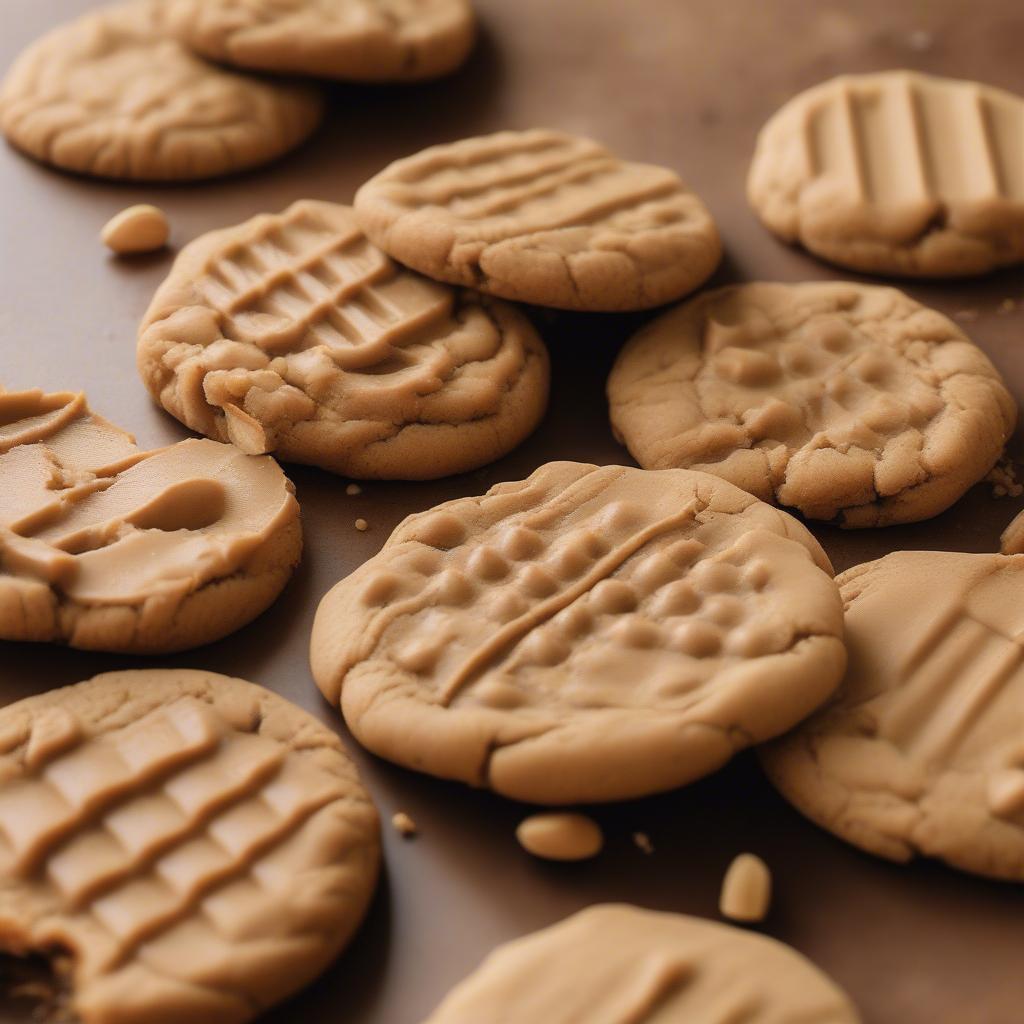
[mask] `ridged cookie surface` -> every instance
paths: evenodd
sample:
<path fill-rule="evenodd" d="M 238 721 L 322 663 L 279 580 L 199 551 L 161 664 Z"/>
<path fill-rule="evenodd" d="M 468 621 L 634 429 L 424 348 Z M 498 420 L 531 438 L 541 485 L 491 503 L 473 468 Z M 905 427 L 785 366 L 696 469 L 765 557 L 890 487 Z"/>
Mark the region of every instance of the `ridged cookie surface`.
<path fill-rule="evenodd" d="M 748 198 L 766 225 L 775 233 L 832 262 L 869 273 L 947 277 L 975 274 L 1024 260 L 1024 98 L 981 84 L 900 71 L 839 77 L 798 95 L 783 107 L 762 129 L 748 180 Z"/>
<path fill-rule="evenodd" d="M 433 147 L 391 165 L 358 190 L 355 209 L 369 238 L 401 262 L 436 279 L 473 287 L 492 295 L 545 306 L 594 311 L 649 308 L 676 299 L 698 287 L 714 271 L 722 253 L 717 229 L 705 206 L 670 169 L 622 161 L 596 142 L 550 130 L 499 133 Z"/>
<path fill-rule="evenodd" d="M 53 956 L 70 989 L 69 1008 L 83 1024 L 243 1024 L 314 979 L 348 943 L 372 896 L 379 866 L 377 813 L 338 737 L 302 710 L 259 686 L 212 673 L 178 669 L 112 673 L 0 709 L 0 922 L 4 952 Z"/>
<path fill-rule="evenodd" d="M 850 528 L 919 521 L 941 513 L 993 468 L 1014 428 L 1017 407 L 992 364 L 952 321 L 894 289 L 843 283 L 757 284 L 728 287 L 704 294 L 672 310 L 642 329 L 622 350 L 608 381 L 613 429 L 640 464 L 650 469 L 684 467 L 715 473 L 762 498 L 796 509 L 809 518 L 836 521 Z"/>
<path fill-rule="evenodd" d="M 840 602 L 826 556 L 798 522 L 716 477 L 684 471 L 649 472 L 621 467 L 551 462 L 522 482 L 499 484 L 484 496 L 460 499 L 405 519 L 380 552 L 327 594 L 317 612 L 311 647 L 313 673 L 328 700 L 339 705 L 356 738 L 374 752 L 411 768 L 489 788 L 517 799 L 552 804 L 629 798 L 678 786 L 721 767 L 737 750 L 784 731 L 820 704 L 837 684 L 845 663 Z"/>
<path fill-rule="evenodd" d="M 831 832 L 876 855 L 904 862 L 918 855 L 937 858 L 964 870 L 1001 879 L 1024 880 L 1024 556 L 949 552 L 900 551 L 850 570 L 838 578 L 845 603 L 849 669 L 835 699 L 791 734 L 763 749 L 763 763 L 776 786 L 799 810 Z"/>
<path fill-rule="evenodd" d="M 468 56 L 475 38 L 475 20 L 470 0 L 169 0 L 169 24 L 187 46 L 208 58 L 241 67 L 360 81 L 412 81 L 436 77 L 454 71 Z"/>
<path fill-rule="evenodd" d="M 33 44 L 17 59 L 0 89 L 0 129 L 14 145 L 41 161 L 64 169 L 106 178 L 137 180 L 181 180 L 207 178 L 256 166 L 278 157 L 300 143 L 314 130 L 322 117 L 322 97 L 311 88 L 232 73 L 196 57 L 169 34 L 164 0 L 136 0 L 130 3 L 105 7 L 58 27 Z"/>
<path fill-rule="evenodd" d="M 146 653 L 186 649 L 216 640 L 250 621 L 277 597 L 301 557 L 302 535 L 294 489 L 272 458 L 247 456 L 236 447 L 205 440 L 190 440 L 152 451 L 139 451 L 132 437 L 90 411 L 82 394 L 31 391 L 0 394 L 0 639 L 57 642 L 84 649 Z"/>
<path fill-rule="evenodd" d="M 596 905 L 550 927 L 499 947 L 446 998 L 425 1024 L 598 1024 L 798 1024 L 858 1024 L 860 1016 L 846 995 L 801 954 L 773 939 L 694 917 L 650 911 L 626 905 Z"/>
<path fill-rule="evenodd" d="M 214 438 L 233 441 L 248 452 L 273 452 L 285 460 L 306 463 L 360 478 L 428 479 L 476 468 L 508 452 L 534 429 L 546 409 L 549 380 L 548 352 L 528 320 L 512 306 L 432 282 L 399 266 L 366 239 L 347 206 L 302 200 L 279 215 L 261 215 L 241 225 L 205 235 L 184 249 L 141 324 L 138 368 L 151 393 L 172 414 L 193 429 Z"/>

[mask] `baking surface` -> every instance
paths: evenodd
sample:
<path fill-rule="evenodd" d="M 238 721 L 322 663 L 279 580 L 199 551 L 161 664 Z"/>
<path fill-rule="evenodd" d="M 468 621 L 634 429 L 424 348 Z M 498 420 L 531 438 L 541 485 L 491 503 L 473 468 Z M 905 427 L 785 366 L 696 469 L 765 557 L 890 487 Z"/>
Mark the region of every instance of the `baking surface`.
<path fill-rule="evenodd" d="M 757 127 L 792 93 L 836 73 L 902 67 L 987 81 L 1024 94 L 1020 0 L 858 0 L 853 4 L 791 0 L 478 0 L 485 36 L 468 66 L 452 80 L 413 88 L 335 88 L 328 123 L 309 145 L 264 171 L 198 186 L 156 188 L 102 184 L 51 172 L 0 146 L 0 381 L 6 388 L 85 389 L 93 407 L 152 447 L 188 436 L 182 427 L 151 404 L 134 368 L 135 326 L 172 261 L 169 253 L 123 263 L 108 257 L 96 238 L 107 218 L 133 202 L 156 202 L 170 214 L 176 247 L 201 233 L 307 197 L 349 202 L 356 187 L 387 162 L 428 144 L 508 127 L 546 126 L 594 136 L 627 158 L 664 164 L 680 172 L 708 204 L 720 225 L 728 256 L 714 281 L 850 278 L 774 241 L 744 202 L 744 179 Z M 368 920 L 349 952 L 320 982 L 264 1020 L 372 1024 L 416 1024 L 497 943 L 553 922 L 589 903 L 614 900 L 714 917 L 722 874 L 735 853 L 752 849 L 773 867 L 777 896 L 764 930 L 805 952 L 850 992 L 870 1024 L 1014 1024 L 1021 1019 L 1024 984 L 1019 955 L 1024 889 L 963 876 L 934 863 L 903 867 L 872 859 L 809 825 L 771 790 L 749 755 L 702 783 L 663 797 L 595 810 L 609 838 L 604 855 L 587 865 L 549 865 L 530 859 L 512 835 L 524 807 L 377 762 L 350 743 L 386 822 L 397 809 L 411 814 L 422 834 L 407 842 L 385 824 L 387 872 Z M 619 346 L 642 318 L 535 313 L 555 364 L 552 409 L 538 433 L 514 454 L 476 474 L 428 484 L 367 484 L 359 497 L 345 496 L 345 482 L 313 470 L 285 467 L 298 489 L 306 530 L 306 560 L 278 602 L 255 624 L 211 647 L 154 662 L 0 642 L 0 700 L 6 702 L 112 669 L 148 664 L 202 667 L 263 683 L 344 729 L 316 691 L 307 664 L 308 629 L 322 593 L 376 551 L 404 515 L 530 472 L 554 457 L 606 463 L 630 461 L 608 430 L 603 380 Z M 926 524 L 856 533 L 813 527 L 839 570 L 898 548 L 996 550 L 999 534 L 1024 501 L 997 498 L 982 484 L 944 515 Z M 1004 373 L 1018 401 L 1024 392 L 1024 275 L 1016 269 L 977 282 L 906 286 L 914 298 L 954 315 Z M 47 28 L 95 5 L 83 0 L 4 0 L 0 23 L 0 66 Z M 0 1022 L 30 1020 L 27 1003 L 0 1006 Z M 630 837 L 648 833 L 655 852 L 643 854 Z M 353 529 L 357 516 L 370 522 L 366 534 Z"/>

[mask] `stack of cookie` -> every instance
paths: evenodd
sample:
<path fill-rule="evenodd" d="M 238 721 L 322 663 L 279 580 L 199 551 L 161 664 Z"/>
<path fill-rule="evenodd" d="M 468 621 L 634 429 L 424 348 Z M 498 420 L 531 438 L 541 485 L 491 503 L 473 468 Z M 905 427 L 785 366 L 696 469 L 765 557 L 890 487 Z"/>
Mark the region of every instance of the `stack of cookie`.
<path fill-rule="evenodd" d="M 402 766 L 535 804 L 561 806 L 637 798 L 695 782 L 755 745 L 772 780 L 806 814 L 855 844 L 899 861 L 921 853 L 988 876 L 1024 881 L 1024 650 L 1022 529 L 1008 529 L 1003 554 L 897 553 L 839 576 L 801 517 L 857 529 L 916 522 L 942 512 L 993 469 L 1015 427 L 1017 408 L 994 366 L 954 323 L 890 287 L 835 283 L 733 285 L 697 295 L 652 320 L 624 345 L 607 385 L 612 428 L 642 468 L 564 462 L 406 518 L 378 553 L 324 596 L 310 636 L 312 675 L 363 747 Z M 217 639 L 249 622 L 278 596 L 301 557 L 302 537 L 294 489 L 272 456 L 360 479 L 424 480 L 478 469 L 514 449 L 542 420 L 550 387 L 548 354 L 526 305 L 595 312 L 640 311 L 685 299 L 712 276 L 723 253 L 712 214 L 671 169 L 627 162 L 587 139 L 536 129 L 442 144 L 392 164 L 358 190 L 352 207 L 311 199 L 202 236 L 182 250 L 139 327 L 137 367 L 154 400 L 202 437 L 147 453 L 72 393 L 0 392 L 0 637 L 121 653 L 179 652 Z M 380 854 L 377 812 L 336 735 L 268 690 L 208 672 L 153 669 L 110 674 L 0 710 L 0 913 L 9 950 L 57 954 L 82 1021 L 244 1021 L 311 981 L 350 940 L 375 890 Z M 271 159 L 313 130 L 321 102 L 309 89 L 248 71 L 407 81 L 451 71 L 472 45 L 472 11 L 458 0 L 375 6 L 140 0 L 59 28 L 21 58 L 0 95 L 0 125 L 18 147 L 64 168 L 131 179 L 205 177 Z M 896 74 L 834 81 L 796 99 L 765 128 L 750 176 L 750 196 L 769 228 L 834 262 L 859 270 L 938 275 L 972 273 L 1024 258 L 1024 176 L 1014 155 L 1024 104 L 983 87 Z M 797 954 L 769 940 L 685 917 L 601 906 L 498 952 L 435 1011 L 431 1024 L 671 1019 L 858 1021 L 852 1002 Z"/>

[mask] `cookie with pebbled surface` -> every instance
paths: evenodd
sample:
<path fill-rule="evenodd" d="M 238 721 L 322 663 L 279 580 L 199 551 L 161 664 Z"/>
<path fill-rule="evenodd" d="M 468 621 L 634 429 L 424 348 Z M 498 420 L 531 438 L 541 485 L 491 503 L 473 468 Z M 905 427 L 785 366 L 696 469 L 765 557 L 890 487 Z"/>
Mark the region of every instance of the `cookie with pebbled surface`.
<path fill-rule="evenodd" d="M 403 82 L 434 78 L 452 72 L 464 62 L 475 42 L 475 19 L 470 0 L 318 0 L 169 0 L 168 24 L 188 47 L 213 60 L 245 68 L 366 82 Z"/>
<path fill-rule="evenodd" d="M 469 286 L 491 295 L 539 305 L 577 310 L 620 311 L 650 308 L 677 299 L 698 287 L 710 276 L 722 257 L 716 225 L 702 202 L 670 169 L 623 161 L 595 142 L 552 130 L 509 131 L 433 147 L 391 164 L 362 187 L 355 198 L 356 213 L 369 238 L 397 260 L 438 280 Z"/>
<path fill-rule="evenodd" d="M 247 456 L 236 447 L 207 440 L 190 440 L 152 451 L 139 451 L 132 437 L 89 410 L 83 394 L 34 392 L 0 392 L 0 639 L 63 643 L 80 649 L 138 653 L 177 651 L 212 642 L 248 623 L 272 603 L 289 579 L 302 553 L 302 532 L 294 489 L 272 458 Z"/>
<path fill-rule="evenodd" d="M 309 714 L 260 686 L 208 672 L 156 669 L 111 673 L 0 709 L 0 946 L 5 954 L 51 957 L 66 1009 L 84 1024 L 244 1024 L 310 982 L 338 955 L 358 927 L 375 889 L 380 857 L 377 813 L 339 739 Z"/>
<path fill-rule="evenodd" d="M 845 527 L 867 527 L 919 521 L 943 512 L 993 468 L 1014 428 L 1017 406 L 989 359 L 952 321 L 894 289 L 845 283 L 774 284 L 758 283 L 727 287 L 704 294 L 664 314 L 634 336 L 619 355 L 608 382 L 611 420 L 616 435 L 644 468 L 687 467 L 717 474 L 765 500 L 795 509 L 809 518 L 836 522 Z"/>
<path fill-rule="evenodd" d="M 378 554 L 329 591 L 317 611 L 310 647 L 313 673 L 328 701 L 339 706 L 356 738 L 371 751 L 409 768 L 483 787 L 516 799 L 552 805 L 631 798 L 679 786 L 714 771 L 739 750 L 787 730 L 830 695 L 845 667 L 840 600 L 827 558 L 804 526 L 716 477 L 685 471 L 655 472 L 563 462 L 545 465 L 525 481 L 499 484 L 484 496 L 459 499 L 405 519 Z"/>
<path fill-rule="evenodd" d="M 849 570 L 837 579 L 845 602 L 849 668 L 834 700 L 793 732 L 761 750 L 764 767 L 779 791 L 814 822 L 869 853 L 904 862 L 918 856 L 937 858 L 963 871 L 1024 882 L 1024 556 L 949 552 L 900 551 Z"/>
<path fill-rule="evenodd" d="M 768 228 L 785 241 L 798 243 L 829 262 L 868 273 L 931 277 L 954 277 L 977 274 L 1024 261 L 1024 161 L 1021 156 L 1021 138 L 1024 131 L 1024 98 L 983 84 L 902 71 L 840 76 L 797 95 L 772 117 L 760 133 L 747 184 L 749 201 Z"/>
<path fill-rule="evenodd" d="M 500 946 L 442 1002 L 424 1024 L 543 1024 L 691 1022 L 742 1022 L 746 1024 L 859 1024 L 860 1016 L 848 997 L 826 976 L 799 953 L 774 939 L 693 917 L 652 911 L 628 905 L 595 905 L 545 929 Z"/>
<path fill-rule="evenodd" d="M 527 318 L 511 305 L 430 281 L 399 266 L 365 238 L 348 206 L 306 199 L 277 215 L 263 214 L 243 224 L 204 235 L 185 248 L 155 296 L 141 326 L 137 352 L 139 372 L 154 398 L 187 426 L 210 437 L 235 443 L 249 453 L 272 452 L 283 460 L 305 463 L 358 478 L 428 479 L 475 469 L 507 453 L 535 429 L 547 406 L 550 368 L 546 349 Z"/>
<path fill-rule="evenodd" d="M 172 181 L 210 178 L 254 167 L 279 157 L 306 139 L 320 123 L 323 107 L 321 94 L 311 87 L 243 75 L 212 65 L 191 53 L 170 35 L 165 0 L 137 0 L 102 8 L 56 28 L 28 47 L 12 66 L 0 88 L 0 129 L 12 144 L 42 162 L 70 171 L 111 179 Z"/>

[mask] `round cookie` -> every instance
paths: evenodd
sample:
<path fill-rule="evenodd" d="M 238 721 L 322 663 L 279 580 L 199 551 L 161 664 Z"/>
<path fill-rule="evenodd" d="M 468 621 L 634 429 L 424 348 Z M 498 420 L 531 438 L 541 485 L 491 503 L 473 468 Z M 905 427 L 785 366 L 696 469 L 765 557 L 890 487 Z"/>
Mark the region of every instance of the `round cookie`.
<path fill-rule="evenodd" d="M 365 239 L 348 206 L 301 200 L 279 215 L 261 215 L 243 224 L 207 234 L 185 248 L 153 300 L 140 329 L 138 368 L 153 397 L 188 427 L 214 438 L 231 441 L 250 453 L 274 452 L 278 457 L 361 478 L 426 479 L 467 471 L 491 462 L 515 447 L 535 428 L 546 410 L 549 382 L 548 353 L 527 318 L 512 306 L 427 280 L 397 265 Z"/>
<path fill-rule="evenodd" d="M 902 551 L 849 570 L 838 578 L 845 603 L 849 669 L 835 699 L 791 734 L 762 749 L 762 761 L 773 783 L 799 810 L 821 826 L 870 853 L 902 862 L 919 855 L 940 859 L 957 868 L 994 878 L 1024 880 L 1024 556 Z"/>
<path fill-rule="evenodd" d="M 786 104 L 761 130 L 748 180 L 748 199 L 766 226 L 786 242 L 797 242 L 813 253 L 836 264 L 869 273 L 930 277 L 954 277 L 981 273 L 1024 260 L 1024 165 L 1019 147 L 1024 98 L 978 83 L 896 71 L 839 77 L 801 93 Z"/>
<path fill-rule="evenodd" d="M 132 437 L 90 411 L 82 394 L 33 391 L 0 393 L 0 633 L 0 639 L 63 643 L 82 649 L 144 654 L 182 650 L 217 640 L 251 621 L 274 601 L 292 574 L 302 552 L 302 531 L 293 486 L 270 457 L 249 457 L 233 446 L 193 439 L 153 451 L 139 452 Z"/>
<path fill-rule="evenodd" d="M 0 128 L 12 144 L 43 162 L 67 170 L 107 178 L 135 180 L 185 180 L 215 177 L 266 163 L 298 145 L 317 127 L 322 115 L 322 97 L 312 88 L 238 74 L 215 66 L 195 56 L 169 35 L 164 0 L 140 0 L 100 9 L 58 27 L 34 43 L 17 59 L 0 89 Z"/>
<path fill-rule="evenodd" d="M 377 813 L 338 737 L 306 712 L 259 686 L 213 673 L 180 669 L 117 672 L 21 701 L 0 711 L 0 909 L 4 953 L 52 957 L 75 1019 L 87 1024 L 159 1024 L 186 1020 L 194 1024 L 243 1024 L 304 986 L 322 972 L 348 943 L 366 911 L 376 884 L 380 857 Z"/>
<path fill-rule="evenodd" d="M 860 1017 L 847 995 L 801 954 L 774 939 L 693 917 L 647 910 L 627 905 L 595 905 L 545 929 L 499 947 L 444 1000 L 424 1024 L 579 1024 L 583 1022 L 742 1022 L 746 1024 L 858 1024 Z"/>
<path fill-rule="evenodd" d="M 988 358 L 947 318 L 893 289 L 844 283 L 774 284 L 758 283 L 720 288 L 680 305 L 642 329 L 621 351 L 608 382 L 611 419 L 616 435 L 644 468 L 687 467 L 717 474 L 763 499 L 799 510 L 804 516 L 850 527 L 871 527 L 924 520 L 948 508 L 995 466 L 1016 422 L 1016 405 Z"/>
<path fill-rule="evenodd" d="M 369 238 L 397 260 L 438 280 L 469 286 L 492 295 L 543 306 L 592 311 L 625 311 L 657 306 L 692 292 L 712 274 L 722 254 L 716 225 L 700 199 L 669 169 L 623 161 L 593 141 L 553 131 L 535 130 L 518 132 L 508 131 L 430 148 L 388 166 L 360 189 L 355 200 L 356 213 Z"/>
<path fill-rule="evenodd" d="M 378 554 L 327 593 L 317 612 L 311 642 L 312 671 L 327 700 L 340 707 L 356 739 L 373 752 L 409 768 L 487 788 L 516 799 L 550 806 L 631 798 L 683 785 L 719 768 L 740 749 L 783 732 L 822 703 L 837 685 L 845 665 L 841 605 L 825 553 L 799 522 L 715 477 L 681 470 L 656 472 L 564 462 L 545 465 L 525 481 L 500 484 L 483 496 L 459 499 L 405 519 Z"/>
<path fill-rule="evenodd" d="M 446 75 L 462 65 L 474 45 L 476 30 L 471 0 L 419 0 L 415 3 L 396 3 L 392 0 L 170 0 L 169 23 L 187 46 L 208 58 L 240 67 L 368 82 L 422 80 Z"/>

